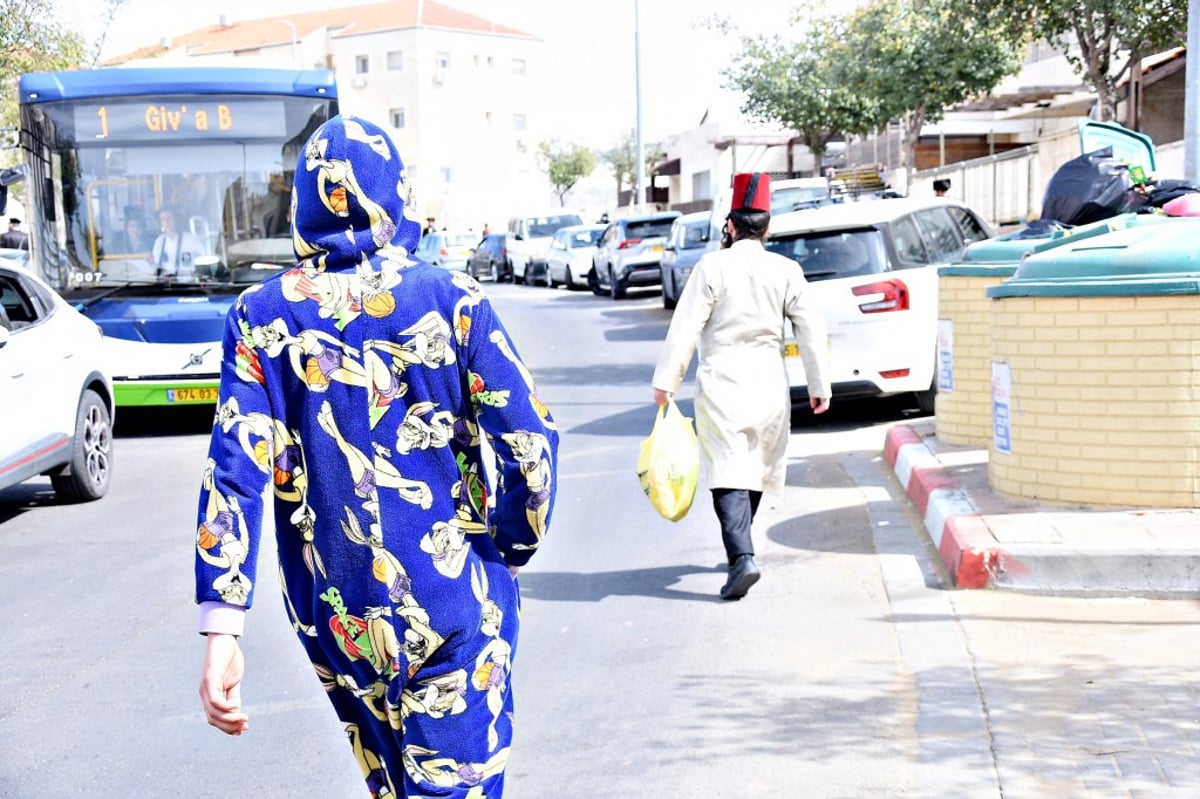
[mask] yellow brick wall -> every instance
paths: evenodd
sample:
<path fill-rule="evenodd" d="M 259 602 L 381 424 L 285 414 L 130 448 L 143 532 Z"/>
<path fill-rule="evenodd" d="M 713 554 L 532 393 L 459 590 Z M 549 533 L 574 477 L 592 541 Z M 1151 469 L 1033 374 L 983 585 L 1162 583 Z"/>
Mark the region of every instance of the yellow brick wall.
<path fill-rule="evenodd" d="M 1002 495 L 1066 505 L 1200 508 L 1200 295 L 1124 297 L 1011 297 L 990 301 L 991 360 L 1009 363 L 1012 394 L 1010 412 L 1011 453 L 996 453 L 989 431 L 989 483 Z"/>
<path fill-rule="evenodd" d="M 935 399 L 935 430 L 938 438 L 951 444 L 987 447 L 992 437 L 991 394 L 991 339 L 989 309 L 993 301 L 985 296 L 985 289 L 1001 282 L 1005 278 L 997 276 L 975 276 L 943 275 L 939 278 L 939 320 L 950 320 L 953 325 L 952 356 L 953 392 L 940 391 Z"/>

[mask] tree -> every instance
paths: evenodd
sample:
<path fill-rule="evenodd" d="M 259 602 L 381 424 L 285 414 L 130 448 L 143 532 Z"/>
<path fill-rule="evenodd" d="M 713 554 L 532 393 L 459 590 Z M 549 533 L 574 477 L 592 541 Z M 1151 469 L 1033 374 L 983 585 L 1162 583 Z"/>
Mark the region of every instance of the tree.
<path fill-rule="evenodd" d="M 90 65 L 94 66 L 98 63 L 110 28 L 115 15 L 128 0 L 105 0 L 104 8 L 100 19 L 101 25 L 90 50 L 88 61 Z"/>
<path fill-rule="evenodd" d="M 741 49 L 730 66 L 722 71 L 726 87 L 743 95 L 742 112 L 753 118 L 794 130 L 820 163 L 829 142 L 850 134 L 864 134 L 873 129 L 877 111 L 873 98 L 858 96 L 838 77 L 838 62 L 852 56 L 844 51 L 842 18 L 808 11 L 798 13 L 793 21 L 805 31 L 800 41 L 787 41 L 780 35 L 743 37 Z M 718 21 L 709 24 L 729 32 L 729 22 Z"/>
<path fill-rule="evenodd" d="M 877 127 L 898 119 L 903 123 L 905 164 L 909 171 L 913 170 L 915 145 L 925 124 L 942 120 L 946 110 L 974 96 L 989 92 L 1005 77 L 1016 72 L 1023 62 L 1026 26 L 1013 26 L 1011 18 L 994 12 L 979 0 L 878 0 L 853 11 L 847 20 L 844 43 L 833 68 L 835 79 L 874 105 Z"/>
<path fill-rule="evenodd" d="M 68 30 L 54 18 L 54 0 L 0 0 L 0 89 L 3 93 L 0 103 L 0 127 L 10 131 L 18 125 L 18 98 L 17 83 L 20 75 L 29 72 L 77 68 L 84 60 L 85 45 L 81 36 Z M 9 149 L 2 158 L 9 165 L 19 158 L 18 151 Z"/>
<path fill-rule="evenodd" d="M 596 161 L 594 154 L 589 148 L 577 144 L 562 145 L 556 139 L 538 144 L 538 161 L 541 168 L 547 175 L 550 182 L 555 188 L 561 205 L 565 205 L 565 195 L 579 180 L 588 175 L 595 169 Z"/>
<path fill-rule="evenodd" d="M 1005 0 L 1014 13 L 1028 13 L 1031 5 L 1042 34 L 1047 41 L 1064 51 L 1068 61 L 1089 87 L 1097 94 L 1100 120 L 1115 120 L 1119 96 L 1117 84 L 1142 57 L 1183 44 L 1186 37 L 1188 4 L 1179 0 L 1078 0 L 1069 4 L 1056 0 Z M 1117 66 L 1123 52 L 1127 53 L 1124 62 Z"/>
<path fill-rule="evenodd" d="M 637 158 L 636 129 L 629 129 L 615 147 L 601 153 L 600 157 L 609 167 L 617 181 L 618 196 L 627 188 L 636 188 L 637 170 Z M 658 143 L 644 144 L 645 170 L 648 176 L 652 174 L 654 165 L 665 157 L 665 152 Z"/>

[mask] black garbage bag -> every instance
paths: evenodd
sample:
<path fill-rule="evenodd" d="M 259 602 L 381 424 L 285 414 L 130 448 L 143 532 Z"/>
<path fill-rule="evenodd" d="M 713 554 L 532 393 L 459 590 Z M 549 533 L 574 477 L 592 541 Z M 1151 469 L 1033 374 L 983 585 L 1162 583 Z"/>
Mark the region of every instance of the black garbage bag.
<path fill-rule="evenodd" d="M 1177 179 L 1163 179 L 1154 182 L 1149 188 L 1147 204 L 1159 208 L 1176 198 L 1187 194 L 1200 192 L 1200 185 L 1189 181 Z"/>
<path fill-rule="evenodd" d="M 1144 198 L 1134 191 L 1134 182 L 1125 163 L 1113 157 L 1111 146 L 1079 156 L 1062 165 L 1049 180 L 1043 200 L 1041 219 L 1056 221 L 1066 225 L 1081 225 L 1109 218 L 1133 209 L 1144 203 Z"/>

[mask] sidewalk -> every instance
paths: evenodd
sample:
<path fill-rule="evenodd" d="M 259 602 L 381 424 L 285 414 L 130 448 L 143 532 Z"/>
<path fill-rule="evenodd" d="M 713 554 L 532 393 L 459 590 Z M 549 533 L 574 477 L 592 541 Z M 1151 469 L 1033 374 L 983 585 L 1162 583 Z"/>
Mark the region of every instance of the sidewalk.
<path fill-rule="evenodd" d="M 1074 508 L 1006 500 L 991 489 L 987 474 L 988 450 L 949 445 L 936 438 L 933 418 L 894 425 L 888 432 L 883 455 L 912 503 L 957 587 L 988 588 L 1071 595 L 1108 596 L 1200 597 L 1200 510 L 1137 508 L 1108 509 Z"/>

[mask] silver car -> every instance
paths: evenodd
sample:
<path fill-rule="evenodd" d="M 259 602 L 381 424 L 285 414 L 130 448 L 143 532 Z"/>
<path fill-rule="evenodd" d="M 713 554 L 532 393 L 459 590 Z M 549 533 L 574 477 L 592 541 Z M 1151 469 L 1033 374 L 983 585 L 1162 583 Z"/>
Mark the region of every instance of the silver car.
<path fill-rule="evenodd" d="M 562 228 L 555 232 L 547 252 L 544 279 L 547 286 L 553 287 L 560 284 L 564 285 L 570 290 L 587 288 L 586 277 L 592 265 L 592 259 L 598 240 L 605 229 L 605 225 L 575 225 Z"/>

